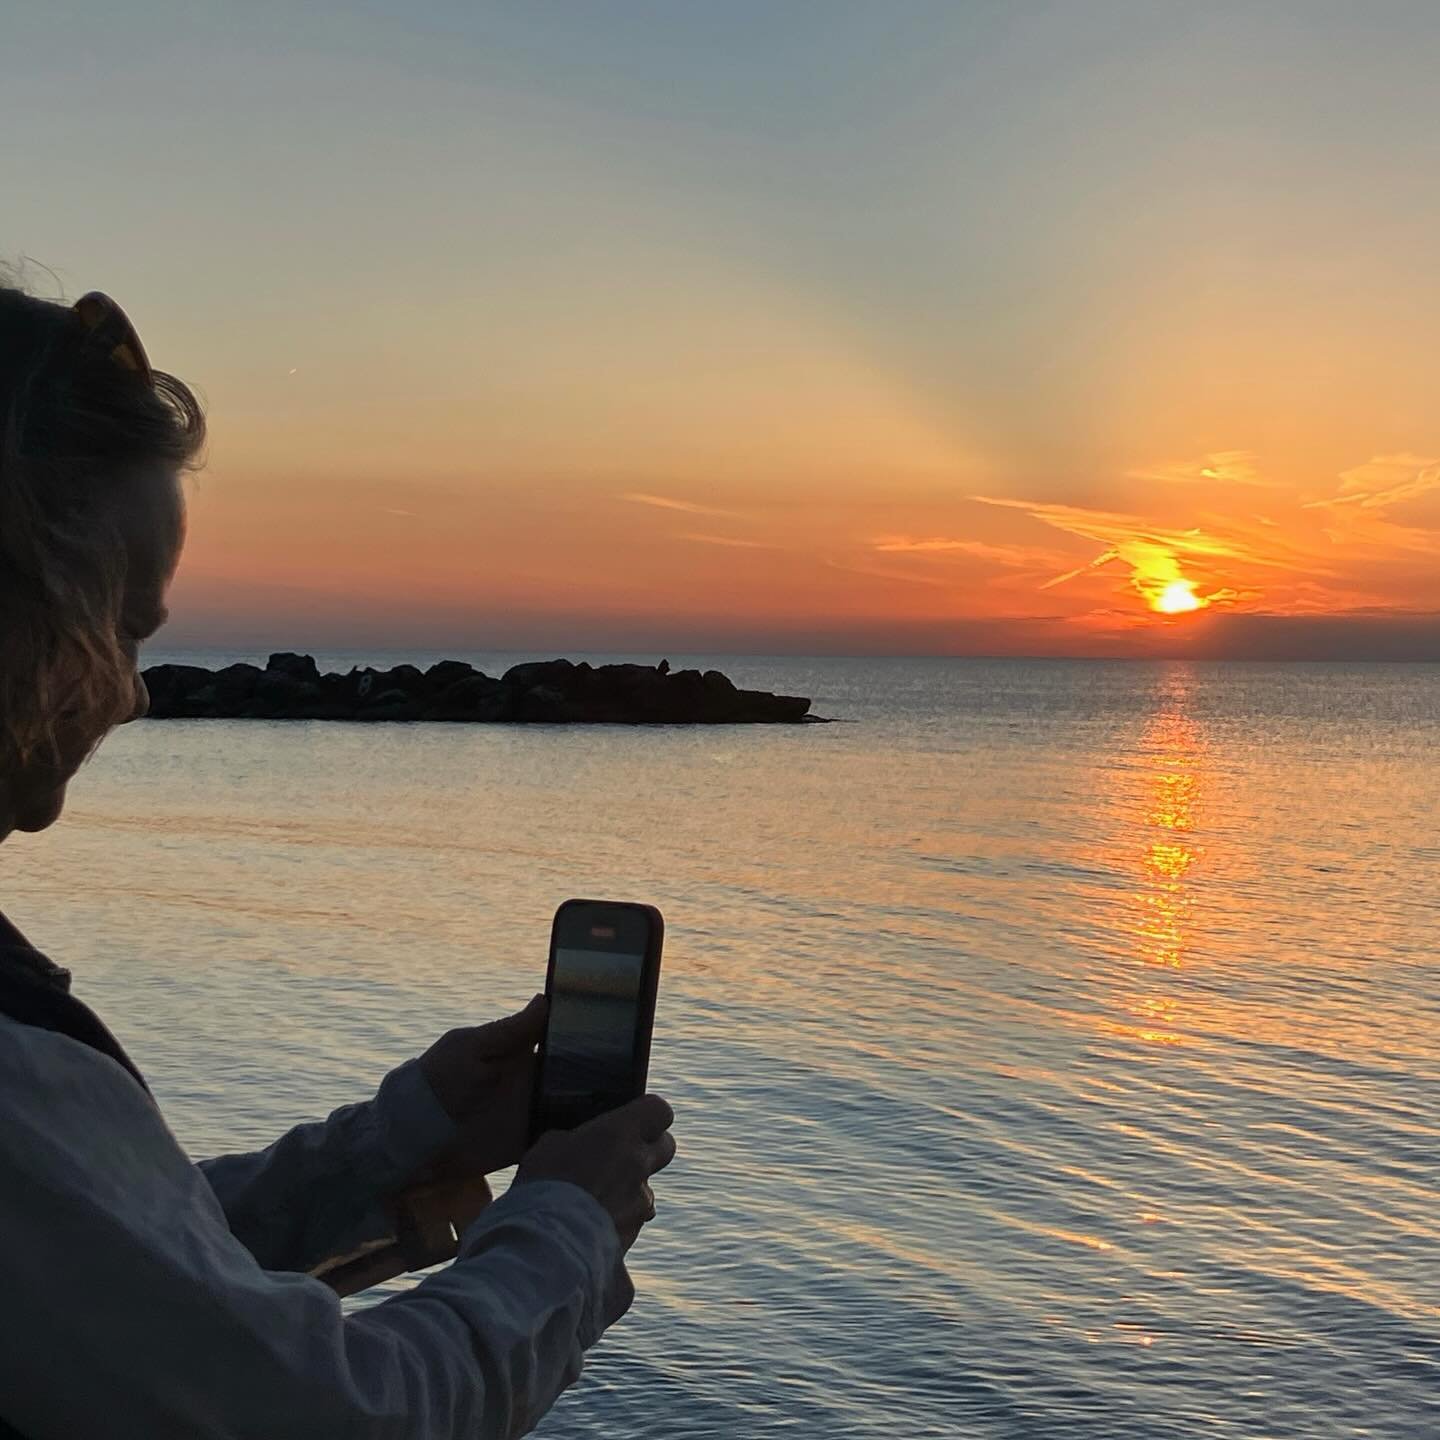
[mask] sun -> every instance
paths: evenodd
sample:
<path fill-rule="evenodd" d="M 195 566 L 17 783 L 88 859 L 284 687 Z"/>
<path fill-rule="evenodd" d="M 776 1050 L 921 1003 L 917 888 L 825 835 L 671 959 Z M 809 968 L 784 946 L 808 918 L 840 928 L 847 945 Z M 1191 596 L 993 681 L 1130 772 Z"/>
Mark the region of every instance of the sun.
<path fill-rule="evenodd" d="M 1190 612 L 1204 607 L 1208 602 L 1195 593 L 1194 582 L 1182 579 L 1176 579 L 1167 583 L 1150 601 L 1152 608 L 1159 613 L 1170 615 Z"/>

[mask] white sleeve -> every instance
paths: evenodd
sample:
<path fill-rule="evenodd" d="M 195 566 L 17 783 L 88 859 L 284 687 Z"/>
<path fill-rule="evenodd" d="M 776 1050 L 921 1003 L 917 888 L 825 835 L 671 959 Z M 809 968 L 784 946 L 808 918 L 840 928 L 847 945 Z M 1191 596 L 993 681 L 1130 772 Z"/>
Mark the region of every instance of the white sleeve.
<path fill-rule="evenodd" d="M 456 1127 L 438 1102 L 417 1061 L 409 1061 L 388 1075 L 373 1099 L 336 1110 L 327 1119 L 296 1126 L 261 1152 L 227 1155 L 198 1164 L 224 1211 L 230 1229 L 265 1268 L 307 1271 L 326 1258 L 355 1249 L 362 1242 L 388 1233 L 390 1222 L 379 1202 L 399 1189 L 456 1134 Z"/>
<path fill-rule="evenodd" d="M 626 1305 L 629 1291 L 612 1222 L 595 1200 L 574 1186 L 551 1182 L 522 1187 L 492 1205 L 466 1233 L 459 1261 L 407 1292 L 346 1319 L 329 1287 L 302 1275 L 267 1273 L 230 1233 L 214 1193 L 177 1145 L 149 1098 L 113 1062 L 64 1037 L 0 1021 L 0 1416 L 32 1440 L 64 1440 L 99 1434 L 125 1440 L 310 1440 L 317 1435 L 359 1440 L 489 1440 L 524 1434 L 579 1372 L 581 1354 Z"/>

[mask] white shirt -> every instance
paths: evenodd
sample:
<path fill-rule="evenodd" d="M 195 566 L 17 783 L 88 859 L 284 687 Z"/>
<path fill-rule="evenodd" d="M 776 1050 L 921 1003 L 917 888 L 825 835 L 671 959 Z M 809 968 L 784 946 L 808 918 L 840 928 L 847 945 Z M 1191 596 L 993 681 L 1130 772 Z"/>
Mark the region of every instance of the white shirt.
<path fill-rule="evenodd" d="M 388 1075 L 375 1098 L 291 1131 L 265 1151 L 192 1164 L 153 1103 L 119 1064 L 73 1039 L 0 1017 L 0 1416 L 30 1440 L 424 1440 L 493 1440 L 525 1434 L 580 1372 L 582 1354 L 624 1308 L 628 1294 L 615 1227 L 605 1210 L 581 1188 L 560 1182 L 527 1183 L 492 1204 L 464 1234 L 459 1259 L 409 1290 L 347 1317 L 328 1286 L 298 1271 L 383 1230 L 378 1204 L 455 1133 L 415 1061 Z"/>

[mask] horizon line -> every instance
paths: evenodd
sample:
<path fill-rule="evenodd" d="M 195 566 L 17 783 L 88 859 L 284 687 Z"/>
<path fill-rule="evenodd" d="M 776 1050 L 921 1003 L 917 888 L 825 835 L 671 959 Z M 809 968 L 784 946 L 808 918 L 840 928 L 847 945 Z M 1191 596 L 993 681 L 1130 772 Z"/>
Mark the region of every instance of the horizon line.
<path fill-rule="evenodd" d="M 547 646 L 427 645 L 417 643 L 360 645 L 352 644 L 320 644 L 280 646 L 270 640 L 251 644 L 219 643 L 154 646 L 149 655 L 142 651 L 142 667 L 166 662 L 165 657 L 184 655 L 242 655 L 292 653 L 301 655 L 428 654 L 452 653 L 534 657 L 541 655 L 554 659 L 614 656 L 629 659 L 653 655 L 662 660 L 673 654 L 698 658 L 903 661 L 910 660 L 1111 664 L 1220 664 L 1269 665 L 1281 664 L 1440 665 L 1440 655 L 1357 656 L 1344 654 L 1206 655 L 1160 654 L 1137 655 L 1024 653 L 992 651 L 827 651 L 708 648 L 692 649 L 658 646 L 631 649 L 612 647 L 559 651 Z"/>

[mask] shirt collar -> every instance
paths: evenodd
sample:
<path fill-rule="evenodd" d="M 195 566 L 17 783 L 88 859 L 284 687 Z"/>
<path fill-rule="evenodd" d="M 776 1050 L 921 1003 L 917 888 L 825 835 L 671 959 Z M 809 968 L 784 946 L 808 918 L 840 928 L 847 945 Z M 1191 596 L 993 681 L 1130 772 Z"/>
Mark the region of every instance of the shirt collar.
<path fill-rule="evenodd" d="M 68 993 L 71 983 L 71 972 L 55 964 L 35 948 L 17 928 L 0 911 L 0 961 L 14 970 L 18 970 L 30 980 Z"/>

